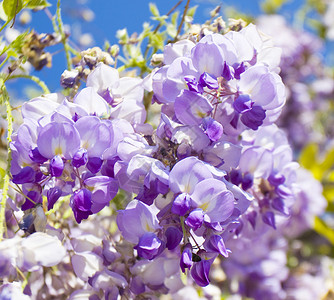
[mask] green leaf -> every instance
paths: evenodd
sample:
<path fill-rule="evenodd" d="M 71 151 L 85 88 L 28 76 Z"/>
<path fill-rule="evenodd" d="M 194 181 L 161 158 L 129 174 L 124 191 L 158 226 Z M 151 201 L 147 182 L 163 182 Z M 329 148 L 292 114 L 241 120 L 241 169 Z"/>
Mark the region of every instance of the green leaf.
<path fill-rule="evenodd" d="M 158 9 L 156 5 L 157 4 L 151 3 L 149 3 L 149 7 L 150 11 L 151 12 L 153 16 L 158 17 L 160 16 L 159 10 Z"/>
<path fill-rule="evenodd" d="M 23 6 L 23 1 L 21 0 L 4 0 L 3 3 L 3 7 L 4 11 L 8 18 L 8 19 L 12 19 L 22 10 Z"/>
<path fill-rule="evenodd" d="M 334 149 L 332 149 L 328 151 L 324 159 L 320 165 L 321 169 L 325 172 L 331 169 L 334 165 Z"/>
<path fill-rule="evenodd" d="M 318 152 L 318 146 L 315 144 L 309 144 L 303 149 L 300 155 L 299 162 L 304 168 L 311 170 L 314 165 L 315 163 L 316 165 L 316 160 Z"/>
<path fill-rule="evenodd" d="M 6 22 L 8 19 L 8 18 L 4 10 L 3 5 L 3 1 L 1 1 L 0 6 L 0 19 Z"/>
<path fill-rule="evenodd" d="M 334 230 L 327 225 L 325 221 L 318 217 L 316 217 L 314 223 L 314 230 L 318 233 L 323 236 L 327 239 L 334 245 Z"/>
<path fill-rule="evenodd" d="M 171 23 L 176 26 L 177 26 L 177 21 L 179 13 L 177 10 L 176 12 L 171 15 Z"/>
<path fill-rule="evenodd" d="M 52 5 L 45 0 L 25 0 L 24 4 L 25 6 L 25 8 L 34 9 L 40 9 L 51 6 Z"/>
<path fill-rule="evenodd" d="M 16 37 L 16 38 L 9 46 L 13 49 L 20 54 L 22 53 L 22 50 L 21 50 L 25 42 L 25 37 L 31 32 L 27 31 L 26 31 Z"/>
<path fill-rule="evenodd" d="M 197 4 L 196 6 L 192 6 L 194 7 L 189 8 L 186 15 L 192 17 L 194 17 L 196 10 L 198 6 Z"/>
<path fill-rule="evenodd" d="M 261 3 L 261 8 L 267 13 L 272 14 L 277 12 L 287 1 L 288 0 L 266 0 Z"/>
<path fill-rule="evenodd" d="M 175 37 L 177 33 L 177 27 L 173 24 L 168 24 L 166 28 L 166 30 L 167 34 L 171 37 Z"/>
<path fill-rule="evenodd" d="M 0 186 L 1 190 L 3 187 L 4 179 L 6 172 L 3 168 L 0 168 Z"/>

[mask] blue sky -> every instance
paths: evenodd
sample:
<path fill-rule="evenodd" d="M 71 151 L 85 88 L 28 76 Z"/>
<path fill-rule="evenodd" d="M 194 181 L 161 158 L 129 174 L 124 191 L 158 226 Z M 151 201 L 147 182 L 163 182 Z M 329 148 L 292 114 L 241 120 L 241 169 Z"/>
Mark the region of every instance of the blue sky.
<path fill-rule="evenodd" d="M 155 23 L 150 19 L 149 2 L 155 2 L 159 9 L 161 14 L 167 13 L 179 0 L 159 0 L 155 1 L 141 0 L 62 0 L 61 4 L 64 23 L 70 25 L 72 33 L 71 39 L 77 44 L 76 38 L 82 34 L 86 33 L 90 33 L 94 40 L 93 46 L 103 46 L 106 39 L 113 43 L 118 43 L 115 36 L 118 29 L 126 28 L 130 34 L 137 31 L 141 31 L 143 22 Z M 249 0 L 224 0 L 223 2 L 218 0 L 191 0 L 190 6 L 198 5 L 194 21 L 200 23 L 208 19 L 210 10 L 211 10 L 221 3 L 223 8 L 231 5 L 243 13 L 255 16 L 261 14 L 260 5 L 261 1 Z M 63 53 L 57 53 L 62 48 L 60 47 L 53 47 L 50 51 L 54 53 L 53 60 L 53 65 L 52 70 L 45 68 L 35 74 L 45 80 L 51 91 L 59 90 L 59 79 L 61 74 L 66 67 L 66 64 Z M 39 32 L 52 32 L 52 27 L 51 22 L 44 12 L 32 13 L 32 21 L 28 26 Z M 282 12 L 290 19 L 295 11 L 301 5 L 302 0 L 290 0 Z M 19 96 L 23 96 L 22 92 L 29 83 L 25 81 L 23 82 L 15 83 L 14 93 Z M 90 22 L 83 22 L 82 17 L 82 11 L 92 11 L 96 17 Z M 57 0 L 48 0 L 52 5 L 49 11 L 53 14 L 56 8 Z M 183 3 L 179 6 L 179 10 L 183 10 L 186 0 L 183 0 Z"/>

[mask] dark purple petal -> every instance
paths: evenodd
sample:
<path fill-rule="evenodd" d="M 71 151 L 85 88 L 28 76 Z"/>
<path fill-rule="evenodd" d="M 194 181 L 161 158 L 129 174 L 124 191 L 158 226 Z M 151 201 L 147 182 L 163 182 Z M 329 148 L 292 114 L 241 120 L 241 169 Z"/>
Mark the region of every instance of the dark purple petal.
<path fill-rule="evenodd" d="M 101 169 L 103 161 L 101 158 L 97 157 L 92 157 L 90 158 L 89 158 L 86 166 L 88 170 L 95 174 Z"/>
<path fill-rule="evenodd" d="M 111 158 L 107 160 L 106 160 L 102 167 L 101 172 L 102 175 L 107 176 L 113 178 L 115 177 L 114 171 L 114 167 L 117 161 L 118 161 L 121 159 L 117 156 Z"/>
<path fill-rule="evenodd" d="M 48 210 L 52 209 L 57 200 L 61 197 L 62 193 L 62 191 L 59 187 L 56 187 L 49 189 L 47 192 Z"/>
<path fill-rule="evenodd" d="M 173 227 L 168 227 L 166 231 L 165 230 L 165 235 L 167 239 L 166 246 L 168 250 L 172 250 L 176 248 L 180 243 L 182 239 L 183 235 L 182 231 L 176 227 L 172 226 Z"/>
<path fill-rule="evenodd" d="M 109 104 L 112 105 L 112 104 L 114 100 L 110 91 L 109 88 L 105 89 L 104 91 L 100 91 L 98 94 Z"/>
<path fill-rule="evenodd" d="M 211 265 L 211 262 L 206 260 L 201 260 L 200 262 L 196 262 L 191 269 L 191 275 L 198 286 L 204 287 L 206 286 L 210 283 L 209 278 L 209 273 Z"/>
<path fill-rule="evenodd" d="M 213 235 L 207 240 L 206 240 L 204 245 L 205 249 L 209 252 L 216 252 L 220 254 L 225 257 L 228 257 L 228 251 L 226 248 L 222 237 L 218 235 Z"/>
<path fill-rule="evenodd" d="M 283 197 L 281 198 L 285 198 L 288 197 L 292 195 L 292 192 L 290 188 L 282 184 L 278 186 L 277 186 L 275 190 L 278 196 Z"/>
<path fill-rule="evenodd" d="M 253 175 L 251 173 L 248 173 L 244 174 L 244 175 L 242 179 L 242 189 L 245 190 L 246 190 L 252 187 L 253 183 Z"/>
<path fill-rule="evenodd" d="M 228 81 L 234 78 L 234 74 L 235 72 L 234 68 L 230 66 L 225 62 L 224 65 L 222 76 L 224 79 Z"/>
<path fill-rule="evenodd" d="M 188 194 L 184 193 L 182 193 L 175 198 L 171 209 L 172 213 L 176 214 L 180 216 L 184 216 L 189 209 L 190 207 L 190 197 Z"/>
<path fill-rule="evenodd" d="M 275 218 L 275 216 L 273 212 L 269 211 L 265 212 L 262 216 L 262 219 L 264 223 L 274 228 L 275 229 L 276 229 Z"/>
<path fill-rule="evenodd" d="M 217 89 L 219 88 L 219 84 L 218 83 L 217 78 L 211 75 L 206 72 L 202 73 L 199 79 L 199 82 L 202 87 L 208 87 L 210 89 Z"/>
<path fill-rule="evenodd" d="M 44 127 L 40 131 L 38 135 L 37 142 L 38 149 L 41 155 L 47 158 L 55 157 L 53 156 L 62 154 L 66 159 L 71 159 L 72 155 L 79 149 L 80 143 L 80 137 L 79 133 L 73 125 L 69 119 L 70 122 L 63 122 L 59 123 L 53 122 L 49 123 Z"/>
<path fill-rule="evenodd" d="M 35 207 L 35 204 L 40 203 L 42 203 L 42 197 L 40 193 L 34 190 L 30 191 L 29 191 L 26 196 L 27 196 L 25 203 L 21 206 L 21 210 L 24 211 L 31 208 Z M 34 203 L 32 202 L 33 200 L 34 202 Z"/>
<path fill-rule="evenodd" d="M 237 97 L 233 103 L 233 106 L 234 108 L 237 112 L 242 114 L 246 112 L 251 110 L 254 103 L 248 94 L 242 94 Z"/>
<path fill-rule="evenodd" d="M 131 292 L 132 292 L 137 295 L 138 295 L 145 292 L 145 285 L 142 280 L 140 276 L 133 276 L 135 277 L 131 277 L 130 288 Z"/>
<path fill-rule="evenodd" d="M 239 236 L 239 235 L 241 232 L 243 228 L 244 224 L 242 220 L 240 220 L 238 225 L 235 230 L 235 235 L 238 236 Z"/>
<path fill-rule="evenodd" d="M 58 155 L 55 155 L 50 161 L 50 171 L 52 176 L 55 177 L 59 177 L 61 176 L 64 169 L 64 162 L 62 158 Z"/>
<path fill-rule="evenodd" d="M 72 165 L 77 168 L 86 164 L 88 159 L 87 154 L 87 150 L 83 148 L 80 148 L 73 156 L 72 161 Z"/>
<path fill-rule="evenodd" d="M 241 118 L 240 118 L 243 124 L 244 124 L 248 127 L 254 130 L 257 130 L 259 126 L 261 126 L 263 123 L 264 118 L 265 120 L 266 114 L 264 109 L 263 109 L 259 106 L 253 106 L 253 108 L 249 111 L 246 112 L 242 114 Z"/>
<path fill-rule="evenodd" d="M 192 257 L 192 249 L 191 244 L 188 243 L 184 248 L 184 249 L 181 255 L 180 262 L 180 266 L 183 273 L 185 273 L 185 269 L 188 268 L 190 269 L 191 268 L 193 264 Z"/>
<path fill-rule="evenodd" d="M 218 122 L 212 118 L 210 117 L 208 117 L 203 119 L 204 129 L 204 131 L 210 139 L 210 140 L 214 142 L 218 141 L 221 137 L 223 133 L 223 126 Z"/>
<path fill-rule="evenodd" d="M 18 184 L 31 183 L 35 181 L 35 172 L 31 167 L 27 166 L 23 168 L 22 168 L 18 174 L 13 175 L 12 182 L 16 184 Z"/>
<path fill-rule="evenodd" d="M 190 227 L 194 230 L 196 230 L 202 226 L 204 219 L 204 214 L 202 209 L 198 208 L 194 210 L 193 210 L 186 219 L 185 222 L 186 225 Z"/>
<path fill-rule="evenodd" d="M 199 125 L 202 121 L 203 118 L 207 116 L 213 109 L 213 107 L 206 97 L 194 92 L 188 90 L 184 90 L 176 97 L 174 105 L 175 114 L 177 118 L 182 124 L 189 125 Z"/>
<path fill-rule="evenodd" d="M 234 67 L 235 71 L 234 76 L 236 79 L 240 79 L 240 75 L 246 70 L 244 63 L 242 62 L 240 65 L 235 68 Z"/>
<path fill-rule="evenodd" d="M 287 207 L 285 205 L 284 201 L 281 197 L 277 197 L 273 199 L 272 204 L 272 209 L 273 207 L 276 211 L 277 210 L 283 214 L 288 216 L 289 215 L 289 211 Z"/>
<path fill-rule="evenodd" d="M 269 183 L 273 186 L 277 186 L 283 184 L 285 182 L 285 178 L 283 174 L 279 173 L 279 172 L 274 170 L 270 175 L 268 178 Z"/>
<path fill-rule="evenodd" d="M 152 205 L 154 200 L 159 194 L 156 190 L 152 188 L 147 188 L 144 184 L 140 190 L 138 194 L 135 199 L 137 199 L 148 205 Z"/>
<path fill-rule="evenodd" d="M 253 228 L 254 229 L 255 229 L 256 223 L 257 212 L 256 211 L 252 211 L 250 212 L 246 215 L 247 220 L 250 222 L 250 223 Z"/>
<path fill-rule="evenodd" d="M 35 148 L 30 150 L 29 152 L 29 156 L 31 160 L 39 164 L 41 164 L 47 161 L 48 159 L 41 155 L 37 147 Z"/>
<path fill-rule="evenodd" d="M 161 253 L 161 246 L 163 245 L 161 240 L 153 233 L 151 232 L 147 232 L 149 233 L 145 233 L 139 240 L 139 243 L 133 248 L 137 250 L 139 256 L 143 258 L 151 260 Z"/>
<path fill-rule="evenodd" d="M 232 169 L 229 174 L 229 178 L 230 182 L 234 184 L 235 185 L 239 185 L 242 181 L 242 175 L 240 170 Z"/>
<path fill-rule="evenodd" d="M 199 83 L 194 76 L 190 75 L 188 75 L 184 77 L 184 81 L 185 80 L 190 91 L 197 92 L 197 93 L 201 93 L 203 92 L 203 88 Z"/>
<path fill-rule="evenodd" d="M 73 198 L 74 204 L 75 202 L 75 207 L 82 211 L 90 211 L 92 204 L 92 199 L 91 201 L 92 195 L 92 194 L 89 190 L 85 189 L 81 189 L 74 194 Z"/>
<path fill-rule="evenodd" d="M 91 209 L 92 203 L 91 197 L 91 193 L 89 190 L 85 189 L 81 189 L 81 190 L 75 192 L 72 196 L 70 200 L 70 205 L 73 211 L 76 220 L 79 224 L 83 219 L 87 219 L 89 215 L 93 214 L 92 213 L 90 209 Z"/>

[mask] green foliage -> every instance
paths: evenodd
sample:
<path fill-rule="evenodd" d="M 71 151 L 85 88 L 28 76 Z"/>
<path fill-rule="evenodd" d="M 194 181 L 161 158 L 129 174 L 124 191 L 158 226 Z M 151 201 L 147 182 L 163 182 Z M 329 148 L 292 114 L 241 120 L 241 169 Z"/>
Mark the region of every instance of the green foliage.
<path fill-rule="evenodd" d="M 334 149 L 328 150 L 323 157 L 320 157 L 319 148 L 318 144 L 310 144 L 305 147 L 301 153 L 299 160 L 300 164 L 305 168 L 311 171 L 315 178 L 322 182 L 323 188 L 323 194 L 327 201 L 328 205 L 326 211 L 327 213 L 332 214 L 334 213 Z M 314 221 L 314 230 L 318 233 L 323 236 L 327 239 L 334 245 L 334 229 L 329 226 L 323 218 L 316 217 Z"/>
<path fill-rule="evenodd" d="M 178 21 L 179 13 L 178 11 L 174 12 L 176 6 L 166 14 L 161 14 L 155 4 L 150 3 L 149 8 L 152 15 L 151 18 L 153 21 L 158 23 L 155 27 L 148 23 L 144 23 L 142 32 L 138 34 L 136 33 L 129 35 L 126 29 L 118 30 L 116 35 L 119 40 L 119 43 L 122 47 L 122 55 L 117 58 L 125 65 L 119 67 L 119 71 L 131 68 L 137 68 L 140 70 L 140 74 L 142 75 L 151 71 L 150 64 L 150 60 L 153 54 L 163 49 L 168 38 L 174 39 L 178 33 Z M 197 6 L 190 8 L 186 11 L 188 17 L 192 17 L 195 13 Z M 146 45 L 145 51 L 142 51 L 142 44 Z"/>
<path fill-rule="evenodd" d="M 22 10 L 23 6 L 23 0 L 4 0 L 3 3 L 3 7 L 4 11 L 7 16 L 8 20 L 9 20 L 13 19 L 16 15 L 17 14 Z"/>
<path fill-rule="evenodd" d="M 265 0 L 261 3 L 261 7 L 263 11 L 269 14 L 273 14 L 278 12 L 277 11 L 288 1 L 286 0 Z"/>
<path fill-rule="evenodd" d="M 3 189 L 4 182 L 4 178 L 6 174 L 6 171 L 2 168 L 0 168 L 0 189 Z"/>
<path fill-rule="evenodd" d="M 25 0 L 25 8 L 34 9 L 40 9 L 51 6 L 52 5 L 45 0 Z"/>
<path fill-rule="evenodd" d="M 334 245 L 334 230 L 327 225 L 325 221 L 318 217 L 316 217 L 315 220 L 314 229 L 315 231 L 323 236 Z"/>
<path fill-rule="evenodd" d="M 22 54 L 22 48 L 25 42 L 25 38 L 29 33 L 29 31 L 27 31 L 17 36 L 17 37 L 13 42 L 3 48 L 1 53 L 0 55 L 6 54 L 8 56 L 17 57 Z"/>
<path fill-rule="evenodd" d="M 155 17 L 159 17 L 160 15 L 159 11 L 155 3 L 149 3 L 149 7 L 151 14 Z"/>
<path fill-rule="evenodd" d="M 16 15 L 23 9 L 42 9 L 51 5 L 50 3 L 49 3 L 45 0 L 3 0 L 0 4 L 0 19 L 2 19 L 7 22 L 6 23 L 5 25 L 7 25 L 11 20 L 15 20 Z M 0 31 L 5 27 L 5 26 L 3 26 Z"/>
<path fill-rule="evenodd" d="M 186 15 L 193 18 L 196 12 L 198 6 L 196 5 L 197 6 L 190 7 L 187 12 Z"/>

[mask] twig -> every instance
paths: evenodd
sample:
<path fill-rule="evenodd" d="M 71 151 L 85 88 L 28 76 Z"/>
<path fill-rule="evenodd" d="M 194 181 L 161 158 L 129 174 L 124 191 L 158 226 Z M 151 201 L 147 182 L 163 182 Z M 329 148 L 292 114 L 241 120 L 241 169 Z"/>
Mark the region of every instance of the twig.
<path fill-rule="evenodd" d="M 174 41 L 176 41 L 179 34 L 180 34 L 182 27 L 182 26 L 184 22 L 185 17 L 189 7 L 190 1 L 191 0 L 187 0 L 187 2 L 182 16 L 181 23 L 179 25 L 177 33 L 174 39 Z"/>
<path fill-rule="evenodd" d="M 37 77 L 36 76 L 21 74 L 19 75 L 14 75 L 10 76 L 7 80 L 19 78 L 24 78 L 32 80 L 34 82 L 39 85 L 42 89 L 44 94 L 50 94 L 50 91 L 45 83 Z"/>
<path fill-rule="evenodd" d="M 5 231 L 6 226 L 5 213 L 8 193 L 10 176 L 11 156 L 11 150 L 10 145 L 13 128 L 12 119 L 13 121 L 11 106 L 9 101 L 9 97 L 4 84 L 1 88 L 2 96 L 4 99 L 5 104 L 7 113 L 7 117 L 6 118 L 8 126 L 7 135 L 7 140 L 8 144 L 7 151 L 7 166 L 6 173 L 4 177 L 3 184 L 2 196 L 0 210 L 0 242 L 3 238 L 3 235 Z"/>
<path fill-rule="evenodd" d="M 166 15 L 167 16 L 168 16 L 173 12 L 174 12 L 177 7 L 184 1 L 182 0 L 179 1 L 179 2 L 170 9 Z M 153 34 L 156 34 L 159 29 L 160 29 L 162 25 L 161 21 L 156 27 L 153 32 Z M 147 55 L 149 50 L 149 45 L 147 45 L 144 53 L 144 57 L 145 59 Z"/>

